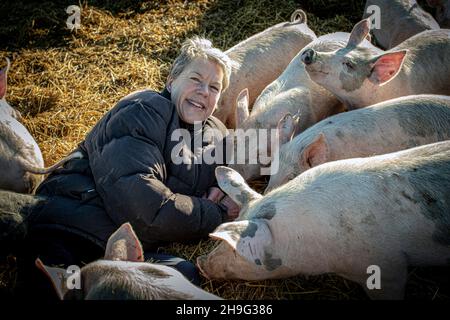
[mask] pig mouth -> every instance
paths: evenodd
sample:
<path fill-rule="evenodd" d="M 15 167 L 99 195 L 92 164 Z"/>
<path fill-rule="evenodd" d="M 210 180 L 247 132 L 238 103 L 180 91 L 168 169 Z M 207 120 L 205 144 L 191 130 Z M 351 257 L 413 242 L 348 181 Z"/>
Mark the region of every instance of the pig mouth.
<path fill-rule="evenodd" d="M 329 73 L 330 72 L 326 72 L 320 69 L 317 69 L 312 67 L 308 67 L 306 68 L 308 72 L 316 74 L 328 75 Z"/>

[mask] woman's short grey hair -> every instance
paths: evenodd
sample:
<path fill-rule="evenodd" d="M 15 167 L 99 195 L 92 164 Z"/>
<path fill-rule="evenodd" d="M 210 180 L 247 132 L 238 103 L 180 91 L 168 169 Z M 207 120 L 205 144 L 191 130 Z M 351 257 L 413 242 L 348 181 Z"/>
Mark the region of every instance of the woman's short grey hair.
<path fill-rule="evenodd" d="M 211 41 L 207 39 L 196 36 L 192 38 L 185 40 L 181 48 L 181 52 L 174 62 L 168 75 L 174 79 L 180 75 L 187 65 L 197 58 L 203 58 L 211 60 L 219 64 L 223 70 L 224 74 L 222 84 L 222 92 L 229 86 L 231 72 L 232 68 L 237 68 L 237 63 L 231 59 L 221 50 L 212 46 Z"/>

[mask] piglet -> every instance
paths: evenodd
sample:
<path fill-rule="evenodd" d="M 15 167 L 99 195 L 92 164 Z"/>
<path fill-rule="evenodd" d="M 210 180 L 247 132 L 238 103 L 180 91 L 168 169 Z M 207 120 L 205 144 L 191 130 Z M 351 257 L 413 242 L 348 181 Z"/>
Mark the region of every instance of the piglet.
<path fill-rule="evenodd" d="M 387 51 L 374 52 L 373 48 L 369 49 L 360 45 L 369 32 L 370 24 L 369 20 L 361 20 L 353 29 L 346 47 L 332 52 L 323 52 L 312 49 L 303 50 L 303 62 L 308 73 L 312 80 L 323 86 L 333 93 L 350 109 L 360 108 L 397 97 L 415 94 L 433 94 L 450 95 L 450 43 L 450 30 L 445 29 L 424 31 L 406 40 L 397 46 Z"/>
<path fill-rule="evenodd" d="M 274 157 L 278 157 L 279 165 L 272 172 L 266 192 L 287 182 L 307 170 L 323 163 L 343 159 L 368 156 L 387 153 L 406 149 L 421 145 L 450 139 L 450 97 L 435 95 L 414 95 L 385 101 L 375 105 L 341 114 L 325 119 L 300 134 L 282 146 Z M 279 128 L 280 137 L 291 134 Z M 286 116 L 285 122 L 293 121 L 290 116 Z"/>
<path fill-rule="evenodd" d="M 226 124 L 227 128 L 236 128 L 236 100 L 239 94 L 244 88 L 248 88 L 249 94 L 249 104 L 252 105 L 263 89 L 280 75 L 295 55 L 307 44 L 316 38 L 315 33 L 308 27 L 306 13 L 301 10 L 295 10 L 291 16 L 290 21 L 277 24 L 237 44 L 226 51 L 226 54 L 239 65 L 232 72 L 230 78 L 230 85 L 227 90 L 222 93 L 219 101 L 218 106 L 213 115 Z"/>
<path fill-rule="evenodd" d="M 107 243 L 104 259 L 90 263 L 80 269 L 80 289 L 74 289 L 70 290 L 67 286 L 67 281 L 71 275 L 65 269 L 45 266 L 40 259 L 36 259 L 36 266 L 44 272 L 52 283 L 60 299 L 109 300 L 182 300 L 190 299 L 213 300 L 221 299 L 193 285 L 179 272 L 175 269 L 167 266 L 144 262 L 143 248 L 141 244 L 129 223 L 124 223 L 116 232 L 112 234 Z"/>
<path fill-rule="evenodd" d="M 32 193 L 37 186 L 42 180 L 42 175 L 53 171 L 69 160 L 82 157 L 81 152 L 75 152 L 48 168 L 44 168 L 44 163 L 41 151 L 37 143 L 25 127 L 20 122 L 20 113 L 8 104 L 5 97 L 7 90 L 7 75 L 10 65 L 9 59 L 7 59 L 7 66 L 0 71 L 0 173 L 0 189 L 9 190 L 22 193 Z"/>
<path fill-rule="evenodd" d="M 211 279 L 232 279 L 255 280 L 286 278 L 298 275 L 314 275 L 333 273 L 358 283 L 363 287 L 371 299 L 402 299 L 408 274 L 407 266 L 432 266 L 449 265 L 450 249 L 450 141 L 443 141 L 397 152 L 372 157 L 341 160 L 327 163 L 307 171 L 288 183 L 263 196 L 257 193 L 246 184 L 242 177 L 230 168 L 220 167 L 216 168 L 216 176 L 220 187 L 242 206 L 238 221 L 222 224 L 209 236 L 220 241 L 217 247 L 209 253 L 198 258 L 197 264 L 204 275 Z M 374 286 L 370 278 L 372 269 L 378 270 L 378 285 Z"/>

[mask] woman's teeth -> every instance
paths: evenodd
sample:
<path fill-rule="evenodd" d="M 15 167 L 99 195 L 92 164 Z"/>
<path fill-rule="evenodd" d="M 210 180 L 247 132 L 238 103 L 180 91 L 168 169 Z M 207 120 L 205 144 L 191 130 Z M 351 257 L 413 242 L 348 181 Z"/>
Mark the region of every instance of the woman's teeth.
<path fill-rule="evenodd" d="M 201 105 L 193 101 L 189 100 L 190 103 L 195 107 L 200 109 L 204 109 L 205 108 Z"/>

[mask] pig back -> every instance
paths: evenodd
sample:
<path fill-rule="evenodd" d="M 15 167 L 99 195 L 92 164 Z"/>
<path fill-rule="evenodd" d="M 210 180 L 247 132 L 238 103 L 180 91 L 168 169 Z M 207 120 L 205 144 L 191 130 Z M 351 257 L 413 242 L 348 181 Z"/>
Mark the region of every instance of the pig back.
<path fill-rule="evenodd" d="M 433 94 L 450 95 L 450 54 L 450 30 L 444 29 L 438 30 L 430 30 L 422 32 L 408 39 L 389 51 L 396 51 L 404 49 L 408 50 L 402 69 L 395 81 L 391 81 L 387 86 L 397 86 L 408 87 L 409 94 Z"/>

